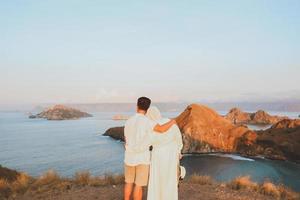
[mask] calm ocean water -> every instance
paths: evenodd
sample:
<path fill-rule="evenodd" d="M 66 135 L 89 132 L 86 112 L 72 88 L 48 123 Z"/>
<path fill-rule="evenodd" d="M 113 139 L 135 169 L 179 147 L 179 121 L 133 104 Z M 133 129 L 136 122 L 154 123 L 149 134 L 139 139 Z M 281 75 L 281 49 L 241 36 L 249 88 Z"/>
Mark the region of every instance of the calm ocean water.
<path fill-rule="evenodd" d="M 77 120 L 55 121 L 49 121 L 42 119 L 29 119 L 26 114 L 19 112 L 0 112 L 0 164 L 4 166 L 26 172 L 33 176 L 37 176 L 52 168 L 62 175 L 67 176 L 71 176 L 78 171 L 88 170 L 95 175 L 102 175 L 106 173 L 123 173 L 123 153 L 124 151 L 122 143 L 101 135 L 109 128 L 123 125 L 125 121 L 115 121 L 110 119 L 117 113 L 92 113 L 94 117 Z M 198 156 L 185 156 L 182 162 L 187 169 L 188 174 L 196 173 L 210 175 L 218 180 L 225 181 L 240 175 L 251 175 L 255 181 L 262 181 L 267 178 L 277 182 L 281 182 L 300 192 L 300 165 L 289 162 L 273 161 L 261 159 L 250 160 L 231 155 L 200 155 Z M 297 113 L 273 113 L 276 114 L 283 114 L 295 118 L 297 117 Z M 169 117 L 177 116 L 177 113 L 163 113 Z M 260 129 L 268 127 L 254 127 Z M 128 115 L 131 113 L 120 113 Z"/>

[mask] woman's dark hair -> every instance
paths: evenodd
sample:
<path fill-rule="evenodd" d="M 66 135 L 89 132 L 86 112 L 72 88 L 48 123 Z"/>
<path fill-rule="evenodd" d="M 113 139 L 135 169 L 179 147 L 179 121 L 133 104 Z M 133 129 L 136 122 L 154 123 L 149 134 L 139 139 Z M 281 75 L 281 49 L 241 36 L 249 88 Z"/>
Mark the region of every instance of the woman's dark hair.
<path fill-rule="evenodd" d="M 137 105 L 140 110 L 142 110 L 147 111 L 150 106 L 151 102 L 151 100 L 149 98 L 145 97 L 140 97 L 139 99 L 138 97 Z"/>

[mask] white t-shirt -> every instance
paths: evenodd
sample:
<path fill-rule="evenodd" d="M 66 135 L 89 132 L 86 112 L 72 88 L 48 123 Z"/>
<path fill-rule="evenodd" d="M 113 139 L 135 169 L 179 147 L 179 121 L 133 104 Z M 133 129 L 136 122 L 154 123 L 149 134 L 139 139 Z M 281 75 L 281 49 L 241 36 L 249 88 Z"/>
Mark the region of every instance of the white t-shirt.
<path fill-rule="evenodd" d="M 156 124 L 155 122 L 149 119 L 144 115 L 142 114 L 136 113 L 135 115 L 128 119 L 125 125 L 124 133 L 125 137 L 126 144 L 125 151 L 125 157 L 124 161 L 126 165 L 131 166 L 135 166 L 141 164 L 150 164 L 150 154 L 149 147 L 151 144 L 151 135 Z"/>

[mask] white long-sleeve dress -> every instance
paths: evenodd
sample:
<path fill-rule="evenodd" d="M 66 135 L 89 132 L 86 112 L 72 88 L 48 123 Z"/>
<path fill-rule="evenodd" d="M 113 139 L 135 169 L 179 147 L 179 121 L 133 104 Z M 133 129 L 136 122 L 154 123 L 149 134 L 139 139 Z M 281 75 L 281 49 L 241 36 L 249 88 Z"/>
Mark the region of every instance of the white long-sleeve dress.
<path fill-rule="evenodd" d="M 151 140 L 153 148 L 151 158 L 150 173 L 147 198 L 149 200 L 178 200 L 178 173 L 179 155 L 183 146 L 181 133 L 177 125 L 173 125 L 166 133 L 162 134 L 153 132 L 153 135 L 151 136 Z M 159 125 L 165 123 L 169 121 L 169 119 L 163 119 L 159 121 Z"/>

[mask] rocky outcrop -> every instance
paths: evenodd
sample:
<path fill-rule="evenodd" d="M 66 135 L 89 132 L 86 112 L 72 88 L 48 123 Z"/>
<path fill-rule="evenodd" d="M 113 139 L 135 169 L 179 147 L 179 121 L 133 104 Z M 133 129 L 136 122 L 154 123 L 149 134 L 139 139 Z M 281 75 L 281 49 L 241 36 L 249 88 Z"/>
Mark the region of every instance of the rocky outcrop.
<path fill-rule="evenodd" d="M 238 150 L 241 154 L 253 156 L 260 155 L 272 159 L 289 160 L 294 161 L 300 163 L 300 120 L 285 119 L 275 124 L 270 128 L 266 130 L 257 131 L 257 138 L 253 144 L 254 145 L 246 146 L 241 142 L 238 146 Z"/>
<path fill-rule="evenodd" d="M 225 116 L 225 118 L 231 121 L 232 123 L 237 124 L 274 124 L 284 119 L 289 119 L 286 117 L 276 116 L 272 116 L 266 112 L 262 110 L 258 110 L 257 112 L 253 113 L 244 112 L 241 110 L 237 108 L 232 108 Z"/>
<path fill-rule="evenodd" d="M 109 136 L 113 138 L 114 139 L 123 141 L 125 140 L 124 133 L 124 126 L 120 127 L 116 127 L 110 128 L 107 130 L 106 131 L 103 135 L 105 136 Z"/>
<path fill-rule="evenodd" d="M 251 119 L 249 113 L 244 112 L 241 110 L 237 108 L 233 108 L 225 115 L 225 119 L 227 119 L 231 121 L 231 122 L 235 124 L 239 124 L 248 123 Z"/>
<path fill-rule="evenodd" d="M 48 120 L 64 120 L 73 119 L 77 119 L 85 117 L 91 117 L 92 115 L 88 113 L 72 108 L 61 105 L 56 105 L 52 107 L 47 109 L 44 111 L 36 115 L 30 115 L 29 118 L 44 118 Z"/>
<path fill-rule="evenodd" d="M 202 105 L 192 104 L 185 109 L 176 119 L 178 125 L 183 135 L 183 140 L 184 146 L 183 153 L 193 153 L 214 152 L 218 151 L 225 152 L 236 152 L 236 148 L 238 143 L 241 138 L 244 138 L 245 145 L 251 145 L 256 138 L 256 133 L 243 126 L 235 126 L 229 121 L 225 119 L 213 110 L 207 107 Z"/>
<path fill-rule="evenodd" d="M 300 119 L 295 119 L 293 120 L 289 119 L 285 119 L 277 123 L 270 127 L 272 128 L 269 128 L 273 130 L 278 129 L 282 129 L 295 128 L 299 126 L 300 126 Z"/>

